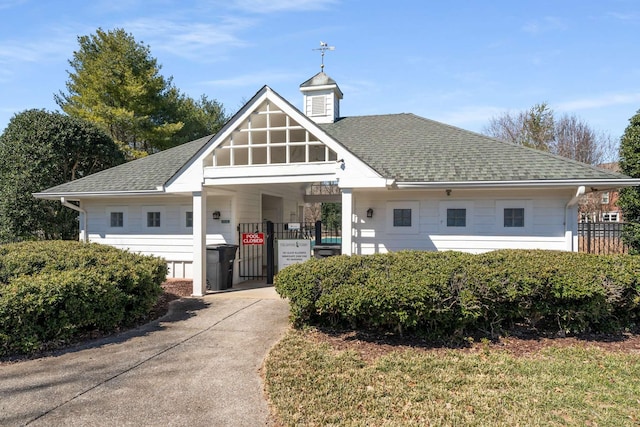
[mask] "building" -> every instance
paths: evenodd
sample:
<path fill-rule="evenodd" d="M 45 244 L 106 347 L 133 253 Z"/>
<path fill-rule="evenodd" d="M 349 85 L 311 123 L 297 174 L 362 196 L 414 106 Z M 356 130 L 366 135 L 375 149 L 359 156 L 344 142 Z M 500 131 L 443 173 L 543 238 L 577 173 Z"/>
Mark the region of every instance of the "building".
<path fill-rule="evenodd" d="M 622 213 L 617 204 L 619 196 L 619 189 L 614 189 L 600 190 L 594 187 L 591 192 L 582 197 L 579 203 L 579 222 L 623 222 Z M 599 168 L 615 172 L 619 172 L 619 166 L 617 162 L 615 163 L 607 163 L 596 166 Z"/>
<path fill-rule="evenodd" d="M 239 230 L 241 226 L 269 220 L 278 223 L 303 222 L 306 187 L 316 182 L 337 182 L 342 213 L 341 251 L 345 254 L 369 254 L 407 249 L 481 252 L 504 248 L 534 248 L 577 251 L 577 207 L 580 197 L 594 189 L 605 190 L 640 184 L 638 180 L 546 153 L 511 144 L 411 114 L 340 117 L 341 90 L 333 79 L 321 72 L 299 86 L 303 96 L 303 112 L 265 85 L 216 134 L 37 193 L 35 197 L 60 201 L 68 207 L 80 211 L 80 239 L 165 257 L 172 277 L 193 278 L 193 295 L 204 294 L 207 274 L 206 248 L 209 244 L 230 243 L 242 246 L 236 264 L 254 257 L 260 267 L 265 255 L 263 248 L 244 252 Z M 242 280 L 236 267 L 234 282 Z"/>

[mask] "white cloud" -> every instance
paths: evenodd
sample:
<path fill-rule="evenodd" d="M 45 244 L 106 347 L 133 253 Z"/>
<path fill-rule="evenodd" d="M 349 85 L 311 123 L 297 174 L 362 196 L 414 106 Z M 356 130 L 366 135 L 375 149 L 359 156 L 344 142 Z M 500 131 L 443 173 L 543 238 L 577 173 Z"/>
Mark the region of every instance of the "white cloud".
<path fill-rule="evenodd" d="M 14 40 L 12 41 L 4 41 L 0 46 L 0 63 L 9 63 L 14 64 L 22 62 L 34 62 L 45 61 L 51 59 L 56 59 L 70 55 L 74 48 L 69 43 L 70 38 L 62 37 L 56 37 L 44 40 L 40 39 L 35 40 L 23 41 Z M 75 41 L 75 37 L 71 40 Z"/>
<path fill-rule="evenodd" d="M 337 3 L 337 0 L 236 0 L 233 6 L 244 11 L 254 13 L 269 13 L 287 11 L 300 11 L 323 10 Z"/>
<path fill-rule="evenodd" d="M 559 111 L 570 112 L 579 110 L 583 110 L 599 108 L 620 105 L 632 104 L 640 102 L 640 92 L 631 92 L 627 93 L 611 93 L 589 98 L 577 99 L 560 103 L 556 105 L 555 109 Z"/>
<path fill-rule="evenodd" d="M 624 21 L 630 21 L 637 20 L 640 16 L 636 13 L 626 13 L 614 12 L 610 12 L 606 15 L 613 18 Z"/>
<path fill-rule="evenodd" d="M 9 9 L 23 4 L 26 3 L 26 0 L 0 0 L 0 10 L 7 9 Z"/>
<path fill-rule="evenodd" d="M 249 44 L 238 37 L 237 33 L 253 24 L 253 20 L 237 18 L 227 18 L 218 23 L 210 23 L 176 22 L 169 20 L 145 18 L 126 23 L 124 27 L 127 31 L 133 33 L 137 40 L 142 40 L 146 44 L 150 44 L 154 51 L 166 51 L 177 56 L 196 58 L 203 62 L 208 62 L 209 58 L 213 60 L 220 51 L 245 46 Z"/>
<path fill-rule="evenodd" d="M 523 31 L 532 34 L 537 34 L 545 32 L 556 31 L 563 31 L 568 29 L 567 24 L 560 18 L 552 16 L 546 16 L 539 20 L 531 21 L 525 24 L 522 28 Z"/>

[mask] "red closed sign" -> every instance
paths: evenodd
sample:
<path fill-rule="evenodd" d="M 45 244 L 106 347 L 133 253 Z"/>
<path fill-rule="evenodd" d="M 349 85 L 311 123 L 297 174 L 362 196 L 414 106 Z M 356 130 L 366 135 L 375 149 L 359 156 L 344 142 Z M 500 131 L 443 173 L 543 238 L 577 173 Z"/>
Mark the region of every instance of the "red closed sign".
<path fill-rule="evenodd" d="M 242 233 L 242 244 L 245 245 L 263 245 L 264 243 L 264 233 Z"/>

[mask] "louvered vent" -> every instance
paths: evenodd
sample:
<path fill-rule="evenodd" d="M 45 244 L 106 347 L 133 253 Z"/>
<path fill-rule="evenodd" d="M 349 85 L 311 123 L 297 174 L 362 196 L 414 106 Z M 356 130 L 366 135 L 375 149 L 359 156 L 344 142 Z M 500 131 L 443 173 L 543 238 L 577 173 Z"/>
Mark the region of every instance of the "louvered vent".
<path fill-rule="evenodd" d="M 322 116 L 326 115 L 326 96 L 322 95 L 323 96 L 315 96 L 311 97 L 311 116 Z"/>

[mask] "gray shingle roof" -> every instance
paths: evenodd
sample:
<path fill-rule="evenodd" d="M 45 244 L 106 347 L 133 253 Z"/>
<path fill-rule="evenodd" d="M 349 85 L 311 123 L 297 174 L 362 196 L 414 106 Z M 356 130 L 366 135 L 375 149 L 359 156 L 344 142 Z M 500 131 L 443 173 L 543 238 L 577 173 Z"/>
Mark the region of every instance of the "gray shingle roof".
<path fill-rule="evenodd" d="M 612 180 L 629 178 L 618 173 L 593 167 L 547 153 L 500 141 L 472 132 L 410 114 L 347 117 L 331 124 L 319 125 L 323 130 L 384 177 L 399 182 L 420 182 L 427 183 L 450 182 L 556 180 Z M 214 136 L 207 136 L 197 140 L 73 181 L 42 191 L 39 196 L 88 193 L 149 192 L 157 191 L 181 170 Z"/>
<path fill-rule="evenodd" d="M 392 114 L 386 115 L 347 117 L 330 124 L 321 124 L 321 128 L 384 177 L 402 182 L 457 182 L 590 179 L 615 179 L 628 178 L 623 175 L 589 166 L 575 161 L 532 149 L 508 143 L 411 114 Z"/>
<path fill-rule="evenodd" d="M 39 194 L 87 193 L 101 193 L 131 191 L 153 191 L 167 183 L 186 163 L 200 151 L 213 136 L 210 135 L 146 157 L 133 161 L 90 175 L 86 177 L 50 188 Z"/>

